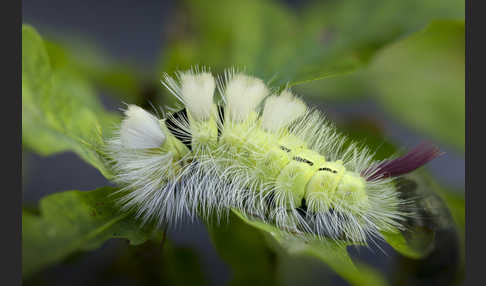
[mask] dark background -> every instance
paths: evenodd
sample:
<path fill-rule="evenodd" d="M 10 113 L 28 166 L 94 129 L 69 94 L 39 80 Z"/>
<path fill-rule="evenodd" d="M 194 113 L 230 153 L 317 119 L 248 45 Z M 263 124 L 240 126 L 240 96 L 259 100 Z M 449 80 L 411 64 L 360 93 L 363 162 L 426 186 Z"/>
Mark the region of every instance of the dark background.
<path fill-rule="evenodd" d="M 24 0 L 22 8 L 23 23 L 31 24 L 38 29 L 41 34 L 76 35 L 91 39 L 102 47 L 110 56 L 121 61 L 129 62 L 146 71 L 155 71 L 157 59 L 165 44 L 164 29 L 171 21 L 174 10 L 175 1 L 64 1 L 58 0 L 44 1 Z M 71 153 L 60 154 L 45 158 L 24 151 L 23 156 L 23 201 L 25 205 L 35 205 L 40 198 L 48 194 L 73 189 L 90 190 L 110 183 L 96 170 Z M 77 256 L 44 272 L 41 280 L 48 285 L 92 285 L 97 283 L 99 272 L 113 261 L 125 246 L 124 242 L 110 241 L 97 251 Z M 194 248 L 198 254 L 207 277 L 213 285 L 222 285 L 230 279 L 230 269 L 218 256 L 210 242 L 206 229 L 203 224 L 186 224 L 177 229 L 169 230 L 169 237 L 176 245 Z M 371 115 L 380 123 L 391 140 L 406 148 L 410 148 L 427 138 L 396 123 L 373 102 L 364 101 L 356 103 L 327 103 L 324 109 L 336 122 L 344 122 L 347 118 L 363 114 Z M 430 163 L 427 168 L 441 183 L 448 186 L 452 189 L 463 190 L 465 177 L 464 170 L 464 156 L 453 149 L 439 144 L 439 146 L 446 154 Z M 393 263 L 393 250 L 386 248 L 388 255 L 382 253 L 363 250 L 356 254 L 361 258 L 383 269 L 389 269 Z M 309 262 L 309 282 L 319 283 L 321 276 L 328 275 L 321 273 L 323 269 Z M 105 106 L 116 111 L 122 104 L 111 97 L 101 94 Z M 136 281 L 112 279 L 102 282 L 109 285 L 138 285 Z M 338 276 L 332 274 L 332 280 L 338 284 L 346 285 Z M 298 1 L 285 1 L 292 7 L 298 7 Z"/>

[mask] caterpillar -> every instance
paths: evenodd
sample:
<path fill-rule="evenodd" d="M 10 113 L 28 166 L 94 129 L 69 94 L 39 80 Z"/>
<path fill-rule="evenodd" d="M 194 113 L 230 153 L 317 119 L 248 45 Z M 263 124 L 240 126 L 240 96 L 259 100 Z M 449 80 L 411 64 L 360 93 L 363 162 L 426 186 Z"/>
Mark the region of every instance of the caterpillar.
<path fill-rule="evenodd" d="M 121 186 L 119 202 L 124 210 L 132 210 L 144 222 L 152 220 L 165 225 L 174 225 L 185 219 L 193 220 L 197 218 L 208 219 L 216 217 L 218 221 L 233 209 L 249 219 L 256 220 L 273 225 L 284 234 L 299 239 L 328 239 L 366 244 L 379 236 L 381 232 L 404 230 L 407 219 L 416 215 L 410 200 L 399 196 L 394 180 L 402 175 L 413 171 L 441 154 L 432 144 L 421 144 L 403 156 L 375 162 L 372 150 L 356 143 L 346 144 L 347 139 L 321 111 L 309 107 L 288 88 L 273 92 L 262 80 L 234 70 L 228 70 L 216 78 L 207 70 L 191 70 L 177 72 L 175 78 L 165 74 L 161 83 L 183 104 L 178 108 L 162 112 L 161 118 L 135 105 L 129 105 L 124 112 L 124 118 L 113 137 L 107 140 L 106 148 L 115 177 L 114 181 Z"/>

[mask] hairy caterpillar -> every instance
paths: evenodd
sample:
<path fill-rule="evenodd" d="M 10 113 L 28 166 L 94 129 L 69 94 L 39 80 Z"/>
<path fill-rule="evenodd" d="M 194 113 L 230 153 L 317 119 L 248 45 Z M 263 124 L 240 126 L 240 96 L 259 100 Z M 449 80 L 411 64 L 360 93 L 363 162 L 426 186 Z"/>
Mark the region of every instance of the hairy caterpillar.
<path fill-rule="evenodd" d="M 310 109 L 287 89 L 276 95 L 259 79 L 233 71 L 227 71 L 217 80 L 207 71 L 190 70 L 178 73 L 176 79 L 166 76 L 162 84 L 185 105 L 177 111 L 165 112 L 161 119 L 137 106 L 129 105 L 117 134 L 107 142 L 107 150 L 111 158 L 116 182 L 122 186 L 123 195 L 120 201 L 124 208 L 136 210 L 136 214 L 145 221 L 155 219 L 161 224 L 173 224 L 185 218 L 221 216 L 234 209 L 251 219 L 257 219 L 276 226 L 284 233 L 299 238 L 326 238 L 363 243 L 380 236 L 380 232 L 404 229 L 406 219 L 415 215 L 409 200 L 400 197 L 393 182 L 395 178 L 418 168 L 439 155 L 438 148 L 425 144 L 419 146 L 404 156 L 379 162 L 373 161 L 371 151 L 354 143 L 344 147 L 346 138 L 338 133 L 320 111 Z M 215 90 L 219 96 L 219 100 L 214 99 Z"/>

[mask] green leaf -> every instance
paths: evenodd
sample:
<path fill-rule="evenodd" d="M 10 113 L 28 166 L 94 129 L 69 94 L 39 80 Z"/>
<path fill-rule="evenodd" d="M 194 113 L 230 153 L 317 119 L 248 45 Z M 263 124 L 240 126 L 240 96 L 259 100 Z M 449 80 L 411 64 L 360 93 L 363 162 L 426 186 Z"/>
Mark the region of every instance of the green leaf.
<path fill-rule="evenodd" d="M 422 284 L 423 283 L 430 284 L 432 280 L 436 284 L 460 285 L 464 276 L 464 230 L 455 223 L 451 214 L 462 208 L 458 206 L 449 205 L 449 210 L 442 199 L 444 192 L 443 188 L 439 187 L 430 177 L 419 170 L 405 177 L 417 188 L 408 188 L 404 191 L 412 191 L 408 196 L 415 197 L 419 200 L 418 207 L 420 211 L 421 218 L 418 219 L 419 223 L 412 229 L 418 226 L 426 231 L 433 232 L 432 243 L 432 248 L 427 254 L 419 259 L 414 259 L 409 255 L 398 257 L 395 272 L 392 276 L 392 281 L 394 285 Z M 411 246 L 417 246 L 408 241 L 407 231 L 404 235 Z"/>
<path fill-rule="evenodd" d="M 195 0 L 185 0 L 181 5 L 180 11 L 188 21 L 186 26 L 181 25 L 169 35 L 171 39 L 163 52 L 160 62 L 160 72 L 172 72 L 177 69 L 184 69 L 194 65 L 208 65 L 216 72 L 220 72 L 234 65 L 258 76 L 267 76 L 267 80 L 281 71 L 272 67 L 293 55 L 294 49 L 292 37 L 298 37 L 298 32 L 295 17 L 288 8 L 273 1 L 263 0 L 235 1 L 217 0 L 208 5 L 205 1 Z"/>
<path fill-rule="evenodd" d="M 435 196 L 429 196 L 427 200 L 423 200 L 423 205 L 427 206 L 427 208 L 434 212 L 436 217 L 441 218 L 435 222 L 438 229 L 445 230 L 456 233 L 459 237 L 461 250 L 461 259 L 464 264 L 465 258 L 465 207 L 464 190 L 451 190 L 440 185 L 429 175 L 423 172 L 418 173 L 414 174 L 414 180 L 416 180 L 420 186 L 427 186 L 427 189 L 422 188 L 420 192 L 425 196 L 428 188 Z"/>
<path fill-rule="evenodd" d="M 295 69 L 296 73 L 287 79 L 291 81 L 290 85 L 294 85 L 325 78 L 330 80 L 325 84 L 317 84 L 327 90 L 326 85 L 341 84 L 330 76 L 346 75 L 368 64 L 375 54 L 380 49 L 403 36 L 419 29 L 432 19 L 439 18 L 464 19 L 464 3 L 456 0 L 441 1 L 437 0 L 427 1 L 414 0 L 408 1 L 393 0 L 365 1 L 344 0 L 344 1 L 317 1 L 303 8 L 301 27 L 301 33 L 309 36 L 300 40 L 302 44 L 301 48 L 297 49 L 295 64 L 283 67 L 291 70 Z M 349 80 L 345 88 L 349 93 L 350 85 Z M 323 90 L 315 90 L 322 94 Z M 355 82 L 362 85 L 359 81 L 355 80 Z"/>
<path fill-rule="evenodd" d="M 444 192 L 435 181 L 421 171 L 416 171 L 399 179 L 399 191 L 408 198 L 415 200 L 415 205 L 419 211 L 420 217 L 415 218 L 406 231 L 394 235 L 384 234 L 386 240 L 400 253 L 406 257 L 419 260 L 411 264 L 420 265 L 425 269 L 430 261 L 447 261 L 449 275 L 455 276 L 464 264 L 464 231 L 454 220 L 451 214 L 464 209 L 464 201 L 462 201 L 462 206 L 447 205 L 445 201 L 441 198 Z M 435 270 L 436 275 L 440 275 L 440 270 Z"/>
<path fill-rule="evenodd" d="M 449 190 L 442 188 L 437 187 L 437 192 L 446 203 L 448 206 L 455 223 L 460 229 L 463 233 L 465 230 L 465 203 L 464 192 L 461 190 Z"/>
<path fill-rule="evenodd" d="M 406 230 L 392 233 L 390 232 L 382 232 L 384 239 L 398 252 L 407 257 L 414 259 L 423 259 L 436 249 L 435 241 L 437 233 L 444 229 L 454 229 L 452 226 L 453 222 L 446 205 L 440 198 L 432 186 L 424 178 L 418 171 L 405 175 L 397 180 L 395 184 L 400 196 L 413 201 L 415 207 L 421 216 L 412 219 L 412 222 L 406 222 L 409 224 Z M 456 247 L 452 245 L 449 247 Z"/>
<path fill-rule="evenodd" d="M 434 232 L 430 233 L 425 231 L 417 230 L 417 229 L 413 231 L 413 235 L 412 239 L 407 240 L 403 233 L 399 232 L 395 233 L 387 232 L 383 232 L 384 239 L 398 252 L 407 257 L 415 259 L 419 259 L 427 256 L 432 249 L 433 245 Z"/>
<path fill-rule="evenodd" d="M 107 94 L 116 96 L 120 99 L 130 102 L 138 102 L 142 94 L 142 84 L 146 78 L 142 74 L 131 65 L 114 60 L 102 50 L 92 42 L 87 39 L 71 38 L 66 36 L 62 38 L 50 38 L 44 41 L 51 63 L 53 69 L 66 69 L 71 72 L 79 75 L 105 90 L 111 91 Z"/>
<path fill-rule="evenodd" d="M 266 79 L 273 87 L 279 87 L 287 83 L 291 86 L 298 85 L 319 79 L 328 78 L 349 74 L 369 63 L 373 56 L 378 50 L 402 36 L 421 28 L 431 19 L 439 17 L 457 19 L 464 19 L 464 3 L 455 0 L 445 1 L 422 1 L 418 0 L 406 1 L 373 1 L 372 3 L 356 1 L 316 1 L 294 10 L 278 1 L 264 0 L 235 1 L 220 0 L 207 5 L 205 1 L 195 0 L 186 0 L 181 5 L 180 13 L 184 17 L 177 29 L 171 29 L 168 45 L 165 49 L 160 64 L 160 71 L 172 72 L 176 69 L 184 69 L 197 64 L 211 66 L 217 73 L 230 66 L 244 67 L 247 72 Z"/>
<path fill-rule="evenodd" d="M 34 273 L 65 258 L 76 251 L 85 250 L 92 250 L 98 247 L 110 238 L 121 238 L 128 239 L 132 245 L 142 244 L 154 234 L 153 230 L 148 226 L 144 228 L 140 228 L 140 222 L 133 218 L 132 214 L 119 212 L 119 208 L 115 205 L 113 193 L 116 189 L 109 187 L 105 187 L 90 191 L 68 191 L 47 196 L 40 201 L 40 211 L 38 215 L 24 210 L 22 217 L 22 249 L 23 277 L 25 278 Z"/>
<path fill-rule="evenodd" d="M 359 262 L 353 262 L 349 256 L 346 249 L 335 245 L 321 242 L 322 243 L 317 243 L 303 247 L 297 247 L 295 253 L 305 254 L 314 256 L 322 260 L 344 279 L 352 285 L 377 285 L 375 286 L 389 285 L 383 274 L 370 266 Z"/>
<path fill-rule="evenodd" d="M 119 244 L 115 251 L 111 250 L 110 257 L 112 257 L 111 262 L 101 269 L 99 269 L 99 273 L 93 280 L 92 285 L 99 285 L 106 284 L 106 277 L 116 277 L 118 281 L 136 281 L 138 285 L 169 285 L 173 286 L 196 285 L 204 286 L 209 284 L 202 267 L 200 263 L 200 258 L 197 252 L 193 248 L 177 246 L 161 234 L 160 238 L 153 238 L 136 247 L 126 244 Z"/>
<path fill-rule="evenodd" d="M 264 0 L 234 1 L 219 0 L 209 6 L 203 1 L 195 0 L 186 0 L 183 5 L 189 21 L 185 29 L 175 31 L 168 46 L 164 51 L 160 66 L 161 71 L 172 72 L 176 69 L 184 69 L 196 64 L 211 66 L 217 73 L 228 67 L 235 66 L 255 75 L 267 79 L 272 86 L 278 87 L 292 79 L 298 82 L 310 79 L 305 75 L 310 74 L 315 77 L 331 76 L 352 71 L 360 64 L 355 61 L 355 56 L 338 61 L 333 59 L 337 49 L 327 52 L 325 60 L 322 55 L 321 34 L 314 31 L 310 35 L 300 27 L 300 19 L 287 6 L 275 1 Z M 316 63 L 316 57 L 325 64 Z"/>
<path fill-rule="evenodd" d="M 433 22 L 423 30 L 388 47 L 378 54 L 370 68 L 370 77 L 377 90 L 376 97 L 386 110 L 411 127 L 464 151 L 465 141 L 465 32 L 464 21 L 444 21 Z"/>
<path fill-rule="evenodd" d="M 323 264 L 321 260 L 315 257 L 308 255 L 293 255 L 284 250 L 276 251 L 278 264 L 277 267 L 278 285 L 286 286 L 301 285 L 316 285 L 317 280 L 320 285 L 332 285 L 332 280 L 337 274 L 331 269 Z"/>
<path fill-rule="evenodd" d="M 98 169 L 107 177 L 111 175 L 104 164 L 102 149 L 104 132 L 111 129 L 119 119 L 118 115 L 104 110 L 90 85 L 78 76 L 63 69 L 52 69 L 49 58 L 42 39 L 32 26 L 24 25 L 22 29 L 22 141 L 24 146 L 42 155 L 49 155 L 61 152 L 72 151 L 76 153 L 83 159 Z"/>
<path fill-rule="evenodd" d="M 255 230 L 232 214 L 229 219 L 230 223 L 219 226 L 208 225 L 208 229 L 213 243 L 221 258 L 229 264 L 233 273 L 232 279 L 229 285 L 276 285 L 276 256 L 271 249 L 267 246 L 264 235 L 260 232 Z"/>
<path fill-rule="evenodd" d="M 187 247 L 178 247 L 170 244 L 164 247 L 164 253 L 162 253 L 163 265 L 164 267 L 162 273 L 164 281 L 170 281 L 170 285 L 180 286 L 191 285 L 209 285 L 209 281 L 204 274 L 203 269 L 200 264 L 200 259 L 195 250 Z"/>
<path fill-rule="evenodd" d="M 465 274 L 466 239 L 465 236 L 465 205 L 464 190 L 450 190 L 442 188 L 439 188 L 438 193 L 441 198 L 445 201 L 449 209 L 454 220 L 456 226 L 460 241 L 460 269 L 458 285 L 464 278 Z"/>
<path fill-rule="evenodd" d="M 353 285 L 387 285 L 386 281 L 378 271 L 364 264 L 353 262 L 346 249 L 346 245 L 339 245 L 332 241 L 311 241 L 307 242 L 298 240 L 290 240 L 281 236 L 276 228 L 270 225 L 257 221 L 247 219 L 237 212 L 233 211 L 241 220 L 254 227 L 264 232 L 276 248 L 280 248 L 291 254 L 302 255 L 310 255 L 319 259 L 327 265 L 348 282 Z"/>

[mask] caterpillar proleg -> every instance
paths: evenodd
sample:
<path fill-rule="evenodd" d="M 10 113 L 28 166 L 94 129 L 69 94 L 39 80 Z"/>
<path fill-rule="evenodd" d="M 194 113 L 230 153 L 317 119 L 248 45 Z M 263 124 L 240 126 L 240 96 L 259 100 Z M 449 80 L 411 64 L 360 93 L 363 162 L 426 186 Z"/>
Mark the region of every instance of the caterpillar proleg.
<path fill-rule="evenodd" d="M 161 119 L 135 105 L 129 105 L 117 134 L 107 142 L 107 151 L 111 158 L 116 183 L 122 186 L 120 202 L 125 209 L 134 209 L 139 217 L 146 221 L 155 219 L 161 224 L 175 224 L 185 218 L 193 219 L 197 216 L 206 219 L 215 215 L 220 218 L 233 209 L 250 219 L 258 220 L 274 225 L 285 234 L 302 239 L 327 238 L 363 243 L 380 236 L 380 232 L 403 230 L 406 219 L 415 215 L 409 200 L 400 197 L 394 184 L 395 178 L 418 168 L 439 155 L 438 148 L 427 144 L 420 145 L 404 156 L 379 162 L 373 160 L 372 151 L 357 144 L 345 145 L 346 139 L 320 111 L 310 108 L 287 88 L 275 95 L 260 79 L 234 71 L 228 71 L 216 80 L 210 72 L 191 70 L 178 73 L 176 79 L 165 75 L 163 83 L 171 93 L 179 99 L 184 106 L 175 112 L 165 112 Z"/>

